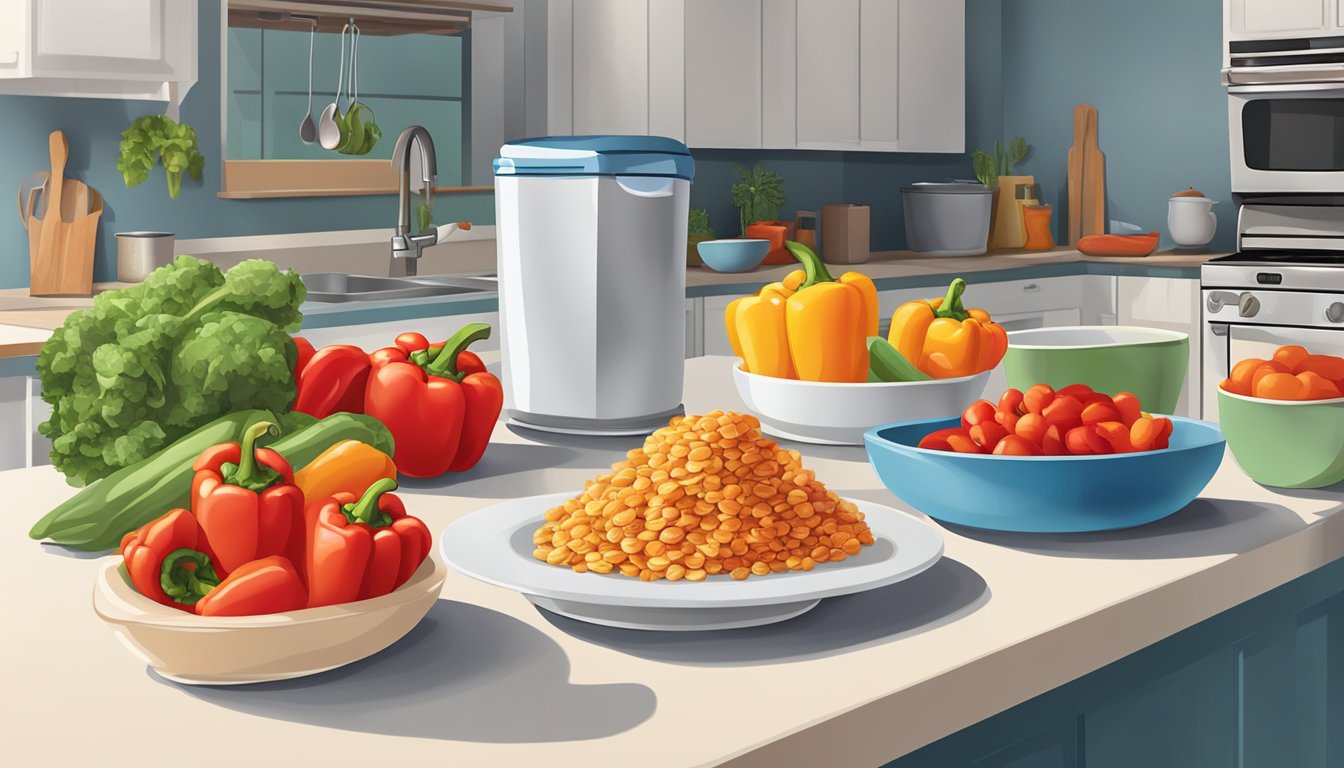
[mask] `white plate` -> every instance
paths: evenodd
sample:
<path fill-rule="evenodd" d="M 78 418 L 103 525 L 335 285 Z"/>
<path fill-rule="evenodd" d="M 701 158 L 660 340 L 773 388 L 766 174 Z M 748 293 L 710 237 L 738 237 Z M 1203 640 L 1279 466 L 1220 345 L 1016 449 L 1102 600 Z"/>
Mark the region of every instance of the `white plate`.
<path fill-rule="evenodd" d="M 518 591 L 539 607 L 582 621 L 616 627 L 655 630 L 696 630 L 747 627 L 785 620 L 806 612 L 823 598 L 865 591 L 907 579 L 931 567 L 943 554 L 943 538 L 940 530 L 896 509 L 854 499 L 876 541 L 845 561 L 818 564 L 812 571 L 789 571 L 737 581 L 722 573 L 700 582 L 643 581 L 618 574 L 576 573 L 568 568 L 549 565 L 534 558 L 533 532 L 543 523 L 545 512 L 571 498 L 573 494 L 552 494 L 512 500 L 477 511 L 446 527 L 439 540 L 445 564 L 481 581 Z"/>

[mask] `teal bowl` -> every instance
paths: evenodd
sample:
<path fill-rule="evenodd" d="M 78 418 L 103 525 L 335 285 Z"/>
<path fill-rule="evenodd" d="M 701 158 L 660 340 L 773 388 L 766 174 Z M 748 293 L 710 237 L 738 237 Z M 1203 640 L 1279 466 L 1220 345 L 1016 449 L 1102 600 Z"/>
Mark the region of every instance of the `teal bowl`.
<path fill-rule="evenodd" d="M 705 265 L 716 271 L 726 273 L 737 273 L 751 271 L 761 264 L 770 250 L 770 241 L 765 239 L 742 238 L 738 239 L 720 239 L 703 241 L 697 244 L 697 250 Z"/>
<path fill-rule="evenodd" d="M 1218 419 L 1227 439 L 1229 449 L 1237 463 L 1252 480 L 1266 486 L 1286 488 L 1320 488 L 1344 482 L 1344 398 L 1310 401 L 1280 401 L 1236 395 L 1218 388 Z"/>
<path fill-rule="evenodd" d="M 1096 391 L 1111 395 L 1126 391 L 1136 394 L 1144 411 L 1168 415 L 1175 411 L 1189 366 L 1189 337 L 1186 333 L 1138 326 L 1073 326 L 1016 331 L 1008 333 L 1009 345 L 1003 361 L 1008 386 L 1022 390 L 1043 382 L 1057 389 L 1076 383 L 1086 384 Z"/>
<path fill-rule="evenodd" d="M 1004 456 L 954 453 L 917 447 L 921 438 L 934 431 L 959 425 L 959 418 L 904 422 L 871 429 L 864 436 L 870 461 L 883 484 L 906 504 L 941 522 L 989 530 L 1062 533 L 1085 532 L 1127 528 L 1150 523 L 1176 513 L 1198 497 L 1220 467 L 1226 442 L 1216 424 L 1172 416 L 1173 429 L 1168 448 L 1155 451 L 1095 456 Z"/>

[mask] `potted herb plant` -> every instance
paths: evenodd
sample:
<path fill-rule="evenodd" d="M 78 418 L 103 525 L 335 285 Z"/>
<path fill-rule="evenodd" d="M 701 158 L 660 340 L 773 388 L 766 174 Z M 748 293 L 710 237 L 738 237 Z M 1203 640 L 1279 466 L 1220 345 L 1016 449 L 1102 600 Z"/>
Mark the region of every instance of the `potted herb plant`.
<path fill-rule="evenodd" d="M 687 265 L 692 266 L 698 266 L 703 263 L 699 256 L 697 245 L 703 241 L 716 239 L 716 235 L 710 225 L 709 215 L 707 209 L 690 209 L 688 219 L 687 250 Z"/>
<path fill-rule="evenodd" d="M 1025 243 L 1025 230 L 1021 211 L 1016 198 L 1016 188 L 1021 184 L 1034 185 L 1034 176 L 1012 176 L 1015 165 L 1025 159 L 1030 148 L 1023 137 L 1019 136 L 1012 139 L 1005 150 L 1000 142 L 995 142 L 992 154 L 978 149 L 971 155 L 976 178 L 991 189 L 993 196 L 989 242 L 991 248 L 1021 248 Z"/>
<path fill-rule="evenodd" d="M 789 223 L 777 220 L 779 209 L 785 199 L 782 176 L 778 173 L 764 168 L 759 160 L 751 170 L 740 164 L 733 164 L 733 168 L 738 172 L 739 178 L 730 188 L 732 202 L 738 208 L 741 237 L 767 239 L 771 244 L 771 249 L 764 260 L 763 264 L 786 264 L 794 261 L 784 245 L 788 235 Z"/>

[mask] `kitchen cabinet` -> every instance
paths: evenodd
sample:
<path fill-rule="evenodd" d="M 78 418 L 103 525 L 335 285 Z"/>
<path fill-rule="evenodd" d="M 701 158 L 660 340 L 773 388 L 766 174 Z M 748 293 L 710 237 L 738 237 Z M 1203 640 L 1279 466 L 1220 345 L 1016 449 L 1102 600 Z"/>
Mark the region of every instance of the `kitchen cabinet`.
<path fill-rule="evenodd" d="M 808 96 L 798 104 L 796 114 L 797 148 L 832 149 L 836 148 L 857 149 L 859 144 L 860 84 L 860 0 L 796 0 L 797 29 L 801 31 L 796 38 L 797 90 Z"/>
<path fill-rule="evenodd" d="M 701 346 L 702 354 L 707 356 L 720 355 L 733 355 L 734 351 L 728 339 L 724 318 L 728 304 L 742 295 L 746 295 L 749 291 L 743 290 L 741 294 L 706 297 L 702 299 L 702 317 L 703 341 Z"/>
<path fill-rule="evenodd" d="M 0 0 L 0 93 L 167 101 L 176 104 L 197 81 L 197 3 L 167 0 Z"/>
<path fill-rule="evenodd" d="M 1202 411 L 1201 398 L 1203 382 L 1201 357 L 1202 347 L 1200 289 L 1198 280 L 1184 279 L 1122 276 L 1117 279 L 1117 320 L 1120 325 L 1147 326 L 1186 333 L 1190 338 L 1189 361 L 1185 382 L 1175 411 L 1176 415 L 1200 418 Z"/>
<path fill-rule="evenodd" d="M 0 470 L 28 467 L 49 464 L 50 441 L 37 433 L 37 426 L 50 415 L 50 407 L 40 399 L 40 381 L 34 376 L 10 376 L 0 378 Z"/>
<path fill-rule="evenodd" d="M 1252 39 L 1260 37 L 1321 34 L 1340 26 L 1339 6 L 1341 0 L 1224 0 L 1225 31 L 1230 39 Z"/>
<path fill-rule="evenodd" d="M 684 0 L 685 38 L 685 141 L 690 147 L 757 148 L 762 146 L 762 26 L 762 0 Z M 661 33 L 651 29 L 651 35 Z"/>

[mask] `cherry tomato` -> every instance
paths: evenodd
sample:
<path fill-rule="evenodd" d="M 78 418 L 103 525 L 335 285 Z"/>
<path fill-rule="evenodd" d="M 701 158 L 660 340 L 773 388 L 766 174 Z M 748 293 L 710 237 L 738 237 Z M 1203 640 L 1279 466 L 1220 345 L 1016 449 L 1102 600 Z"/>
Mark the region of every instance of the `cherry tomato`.
<path fill-rule="evenodd" d="M 1066 455 L 1063 434 L 1058 426 L 1048 426 L 1041 444 L 1043 455 Z"/>
<path fill-rule="evenodd" d="M 1043 416 L 1038 413 L 1029 413 L 1019 418 L 1013 433 L 1023 438 L 1037 446 L 1042 446 L 1048 426 Z"/>
<path fill-rule="evenodd" d="M 1308 358 L 1309 354 L 1305 348 L 1299 345 L 1286 345 L 1278 348 L 1273 355 L 1273 360 L 1280 363 L 1286 368 L 1288 372 L 1295 373 L 1299 372 L 1299 366 Z"/>
<path fill-rule="evenodd" d="M 1021 417 L 1014 411 L 998 411 L 996 415 L 996 421 L 1001 425 L 1010 433 L 1016 432 L 1016 426 Z"/>
<path fill-rule="evenodd" d="M 1099 401 L 1094 401 L 1084 406 L 1081 416 L 1083 424 L 1097 424 L 1103 422 L 1115 422 L 1120 420 L 1120 415 L 1115 407 Z"/>
<path fill-rule="evenodd" d="M 1141 415 L 1141 404 L 1139 399 L 1135 394 L 1128 392 L 1120 392 L 1114 396 L 1113 403 L 1120 417 L 1120 421 L 1128 427 Z"/>
<path fill-rule="evenodd" d="M 1072 397 L 1080 401 L 1080 402 L 1090 395 L 1094 394 L 1094 390 L 1088 385 L 1079 383 L 1070 385 L 1062 388 L 1056 392 L 1056 396 L 1067 396 Z"/>
<path fill-rule="evenodd" d="M 1062 431 L 1066 432 L 1074 427 L 1081 425 L 1082 405 L 1078 400 L 1071 396 L 1057 394 L 1056 399 L 1041 413 L 1047 424 L 1060 426 Z"/>
<path fill-rule="evenodd" d="M 993 455 L 1030 456 L 1041 455 L 1041 449 L 1024 438 L 1017 435 L 1008 435 L 998 442 L 993 451 Z"/>
<path fill-rule="evenodd" d="M 1036 384 L 1029 388 L 1023 395 L 1022 405 L 1028 413 L 1040 414 L 1054 399 L 1056 394 L 1053 388 L 1046 384 Z"/>
<path fill-rule="evenodd" d="M 1305 371 L 1312 371 L 1327 379 L 1334 381 L 1344 379 L 1344 358 L 1330 355 L 1309 355 L 1301 363 L 1296 373 L 1301 373 Z"/>
<path fill-rule="evenodd" d="M 1254 397 L 1277 400 L 1301 400 L 1306 399 L 1307 391 L 1307 385 L 1291 373 L 1274 372 L 1261 376 L 1257 376 L 1253 389 Z"/>
<path fill-rule="evenodd" d="M 919 442 L 917 447 L 926 449 L 948 451 L 953 450 L 948 441 L 949 437 L 955 434 L 964 435 L 965 433 L 962 428 L 956 427 L 938 430 L 930 433 L 924 436 Z"/>
<path fill-rule="evenodd" d="M 1159 418 L 1158 421 L 1160 425 L 1161 431 L 1155 445 L 1155 449 L 1165 449 L 1169 447 L 1169 439 L 1174 430 L 1174 424 L 1170 419 L 1164 418 Z"/>
<path fill-rule="evenodd" d="M 948 442 L 953 451 L 960 453 L 980 454 L 984 452 L 976 442 L 968 435 L 964 433 L 960 433 L 948 436 Z"/>
<path fill-rule="evenodd" d="M 1276 361 L 1272 360 L 1257 366 L 1251 375 L 1250 384 L 1250 389 L 1254 397 L 1264 397 L 1258 393 L 1260 381 L 1270 375 L 1277 373 L 1291 374 L 1287 367 Z"/>
<path fill-rule="evenodd" d="M 1064 441 L 1066 449 L 1071 455 L 1080 455 L 1109 454 L 1114 452 L 1111 444 L 1100 435 L 1094 425 L 1083 425 L 1071 429 L 1066 432 Z"/>
<path fill-rule="evenodd" d="M 1012 413 L 1016 415 L 1022 415 L 1023 411 L 1021 409 L 1024 396 L 1023 392 L 1014 388 L 1010 388 L 1005 390 L 1000 399 L 998 405 L 999 412 L 1004 413 Z"/>
<path fill-rule="evenodd" d="M 985 421 L 993 422 L 996 414 L 995 406 L 987 400 L 978 400 L 964 410 L 961 419 L 962 427 L 966 429 Z"/>
<path fill-rule="evenodd" d="M 986 452 L 992 451 L 996 444 L 1009 433 L 1003 426 L 994 421 L 986 421 L 971 427 L 968 435 Z"/>
<path fill-rule="evenodd" d="M 1122 421 L 1104 421 L 1095 425 L 1098 433 L 1109 443 L 1115 453 L 1126 453 L 1135 451 L 1130 438 L 1129 428 Z"/>
<path fill-rule="evenodd" d="M 1257 358 L 1247 358 L 1233 365 L 1228 377 L 1249 394 L 1251 390 L 1252 376 L 1256 369 L 1269 361 Z"/>
<path fill-rule="evenodd" d="M 1314 400 L 1336 398 L 1341 396 L 1338 386 L 1331 380 L 1322 376 L 1313 370 L 1304 370 L 1295 376 L 1301 383 L 1305 395 L 1302 399 L 1309 400 Z"/>
<path fill-rule="evenodd" d="M 1154 418 L 1145 416 L 1140 418 L 1130 427 L 1130 438 L 1135 451 L 1148 451 L 1154 449 L 1163 428 Z"/>

